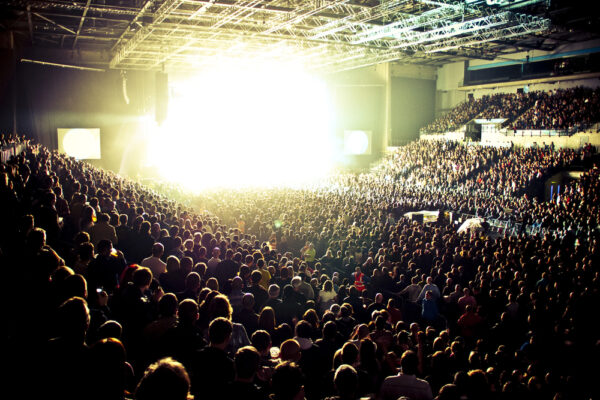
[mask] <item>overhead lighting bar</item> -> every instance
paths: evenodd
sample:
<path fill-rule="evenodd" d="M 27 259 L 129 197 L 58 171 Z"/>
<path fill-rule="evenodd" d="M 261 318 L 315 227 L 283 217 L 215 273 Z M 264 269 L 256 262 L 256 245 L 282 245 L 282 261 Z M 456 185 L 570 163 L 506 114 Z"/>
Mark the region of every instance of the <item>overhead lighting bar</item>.
<path fill-rule="evenodd" d="M 484 31 L 478 35 L 469 37 L 435 43 L 422 50 L 427 54 L 452 50 L 476 45 L 496 40 L 538 33 L 546 30 L 550 28 L 550 22 L 548 19 L 534 18 L 531 21 L 499 29 Z"/>
<path fill-rule="evenodd" d="M 392 47 L 397 49 L 417 45 L 423 43 L 445 39 L 466 34 L 471 34 L 475 32 L 493 28 L 501 25 L 505 25 L 511 22 L 511 13 L 507 12 L 488 16 L 467 21 L 452 24 L 439 28 L 422 32 L 409 31 L 409 32 L 402 31 L 394 35 L 395 39 L 402 43 Z"/>
<path fill-rule="evenodd" d="M 87 67 L 74 65 L 57 63 L 49 62 L 44 61 L 21 58 L 20 62 L 36 64 L 48 66 L 52 66 L 56 67 L 72 69 L 88 71 L 101 72 L 106 72 L 106 70 L 97 68 Z"/>

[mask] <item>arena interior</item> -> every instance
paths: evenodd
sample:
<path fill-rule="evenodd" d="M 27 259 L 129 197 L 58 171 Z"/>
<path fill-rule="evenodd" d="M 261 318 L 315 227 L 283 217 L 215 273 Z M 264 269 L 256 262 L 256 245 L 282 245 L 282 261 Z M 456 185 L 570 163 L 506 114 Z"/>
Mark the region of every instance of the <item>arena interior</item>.
<path fill-rule="evenodd" d="M 308 400 L 560 400 L 599 399 L 600 175 L 600 14 L 591 1 L 572 0 L 3 0 L 0 4 L 0 259 L 4 276 L 2 282 L 4 389 L 6 399 L 177 400 L 191 399 Z"/>

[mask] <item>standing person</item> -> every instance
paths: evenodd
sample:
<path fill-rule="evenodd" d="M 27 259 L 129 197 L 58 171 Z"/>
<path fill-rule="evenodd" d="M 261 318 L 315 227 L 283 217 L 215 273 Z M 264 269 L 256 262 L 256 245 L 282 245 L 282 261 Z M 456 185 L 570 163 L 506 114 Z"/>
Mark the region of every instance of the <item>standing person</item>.
<path fill-rule="evenodd" d="M 97 250 L 98 254 L 88 265 L 86 278 L 89 284 L 89 288 L 92 292 L 99 288 L 101 288 L 111 295 L 119 285 L 119 278 L 121 274 L 126 267 L 126 263 L 122 252 L 118 251 L 112 247 L 112 243 L 108 240 L 103 239 L 98 243 Z"/>
<path fill-rule="evenodd" d="M 239 271 L 240 265 L 233 260 L 234 252 L 232 249 L 227 249 L 225 253 L 225 259 L 218 263 L 216 269 L 214 276 L 218 281 L 220 288 L 225 288 L 228 280 L 232 279 L 237 275 Z"/>
<path fill-rule="evenodd" d="M 96 247 L 101 240 L 110 240 L 113 245 L 117 243 L 118 239 L 115 228 L 109 223 L 111 217 L 106 213 L 100 213 L 98 216 L 97 221 L 89 230 L 90 240 Z"/>
<path fill-rule="evenodd" d="M 430 291 L 432 292 L 433 299 L 437 301 L 441 296 L 441 293 L 437 285 L 433 282 L 433 278 L 430 276 L 426 278 L 426 283 L 423 287 L 417 299 L 417 303 L 418 302 L 424 299 L 427 292 Z"/>
<path fill-rule="evenodd" d="M 425 297 L 422 302 L 422 313 L 421 315 L 426 324 L 436 327 L 439 325 L 439 321 L 440 317 L 436 299 L 435 299 L 431 290 L 426 292 Z"/>
<path fill-rule="evenodd" d="M 318 307 L 321 314 L 328 310 L 335 300 L 337 294 L 334 290 L 333 286 L 333 282 L 330 280 L 326 280 L 323 284 L 322 290 L 320 290 L 318 295 L 317 302 Z"/>
<path fill-rule="evenodd" d="M 208 260 L 207 265 L 206 277 L 209 278 L 214 277 L 216 272 L 217 266 L 222 260 L 219 258 L 221 253 L 219 247 L 215 247 L 212 252 L 212 257 Z"/>
<path fill-rule="evenodd" d="M 361 268 L 357 266 L 353 275 L 354 279 L 354 287 L 358 290 L 359 294 L 362 294 L 362 291 L 366 289 L 365 282 L 365 275 L 361 270 Z"/>
<path fill-rule="evenodd" d="M 234 360 L 235 363 L 236 375 L 234 382 L 228 386 L 224 397 L 230 399 L 239 399 L 243 398 L 249 400 L 268 400 L 267 394 L 257 386 L 254 382 L 260 368 L 261 357 L 257 349 L 251 346 L 246 346 L 241 348 L 236 352 Z"/>
<path fill-rule="evenodd" d="M 254 295 L 255 304 L 254 307 L 255 312 L 259 313 L 269 298 L 268 291 L 262 286 L 260 284 L 262 277 L 262 273 L 258 270 L 254 270 L 251 275 L 251 281 L 252 283 L 250 287 L 246 288 L 245 292 Z"/>
<path fill-rule="evenodd" d="M 135 391 L 135 400 L 156 400 L 168 398 L 174 400 L 188 400 L 190 397 L 190 379 L 184 366 L 171 358 L 164 358 L 149 366 L 146 370 Z"/>
<path fill-rule="evenodd" d="M 222 317 L 218 317 L 210 323 L 208 332 L 209 336 L 209 345 L 195 353 L 192 363 L 190 371 L 192 378 L 192 389 L 195 398 L 215 399 L 221 397 L 227 387 L 235 378 L 235 367 L 234 362 L 228 355 L 226 351 L 232 335 L 233 325 L 229 319 Z"/>
<path fill-rule="evenodd" d="M 386 377 L 380 389 L 377 399 L 382 400 L 395 400 L 404 395 L 412 400 L 432 400 L 433 398 L 431 387 L 427 381 L 416 377 L 418 366 L 418 356 L 413 350 L 406 350 L 401 357 L 401 364 L 402 372 L 395 376 Z"/>
<path fill-rule="evenodd" d="M 305 398 L 304 389 L 304 378 L 301 369 L 294 362 L 286 361 L 278 365 L 275 369 L 272 378 L 272 390 L 273 394 L 271 398 L 274 400 L 302 400 Z"/>
<path fill-rule="evenodd" d="M 127 259 L 130 259 L 131 250 L 133 239 L 133 233 L 132 229 L 128 225 L 128 214 L 120 214 L 119 217 L 119 225 L 115 229 L 118 241 L 118 249 L 122 251 Z"/>
<path fill-rule="evenodd" d="M 43 384 L 45 394 L 50 398 L 73 399 L 81 398 L 82 393 L 86 393 L 85 383 L 86 379 L 84 369 L 89 359 L 89 349 L 85 341 L 89 327 L 90 319 L 89 309 L 86 301 L 80 297 L 72 297 L 59 306 L 57 313 L 57 336 L 47 341 L 42 353 L 41 363 L 45 372 Z"/>
<path fill-rule="evenodd" d="M 162 274 L 166 272 L 166 267 L 167 265 L 161 258 L 164 252 L 164 247 L 162 243 L 156 242 L 152 247 L 152 255 L 142 260 L 141 265 L 150 269 L 154 277 L 158 277 Z"/>
<path fill-rule="evenodd" d="M 314 264 L 316 256 L 316 251 L 313 244 L 310 242 L 306 242 L 305 246 L 301 249 L 302 258 L 305 260 L 308 265 L 312 268 Z"/>
<path fill-rule="evenodd" d="M 343 364 L 337 368 L 334 375 L 334 386 L 338 395 L 333 397 L 326 398 L 326 400 L 356 400 L 360 398 L 358 394 L 359 384 L 359 378 L 356 369 L 350 365 L 346 364 Z"/>
<path fill-rule="evenodd" d="M 257 260 L 256 264 L 258 268 L 258 271 L 261 273 L 262 277 L 260 283 L 260 284 L 265 290 L 269 288 L 268 287 L 272 278 L 270 273 L 267 269 L 267 266 L 265 260 L 261 258 Z"/>
<path fill-rule="evenodd" d="M 242 235 L 245 234 L 245 223 L 244 216 L 242 215 L 240 215 L 238 220 L 236 217 L 236 224 L 239 230 Z"/>

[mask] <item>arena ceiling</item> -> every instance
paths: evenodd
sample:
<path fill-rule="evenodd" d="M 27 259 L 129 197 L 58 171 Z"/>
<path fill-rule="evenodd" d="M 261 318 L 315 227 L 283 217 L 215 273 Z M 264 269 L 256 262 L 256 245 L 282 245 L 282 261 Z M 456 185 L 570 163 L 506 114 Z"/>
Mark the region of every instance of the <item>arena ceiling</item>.
<path fill-rule="evenodd" d="M 102 68 L 133 70 L 188 70 L 197 69 L 215 62 L 234 63 L 241 59 L 297 61 L 318 72 L 335 72 L 391 61 L 431 65 L 439 65 L 463 59 L 493 59 L 504 54 L 534 49 L 551 50 L 568 42 L 599 38 L 598 15 L 586 1 L 559 0 L 337 0 L 168 0 L 5 0 L 0 5 L 0 30 L 11 33 L 13 41 L 29 48 L 44 50 L 50 60 L 68 63 L 65 54 L 95 53 L 97 57 L 77 58 L 79 64 Z"/>

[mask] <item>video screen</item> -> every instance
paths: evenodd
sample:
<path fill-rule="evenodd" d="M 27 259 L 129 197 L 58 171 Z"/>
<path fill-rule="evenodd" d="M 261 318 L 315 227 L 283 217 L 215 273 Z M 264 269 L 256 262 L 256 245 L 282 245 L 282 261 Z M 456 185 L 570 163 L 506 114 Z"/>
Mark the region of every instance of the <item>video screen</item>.
<path fill-rule="evenodd" d="M 58 128 L 58 146 L 59 152 L 63 153 L 78 159 L 88 160 L 91 159 L 101 159 L 100 128 Z"/>
<path fill-rule="evenodd" d="M 344 154 L 349 155 L 366 155 L 371 154 L 371 131 L 353 130 L 344 131 Z"/>

